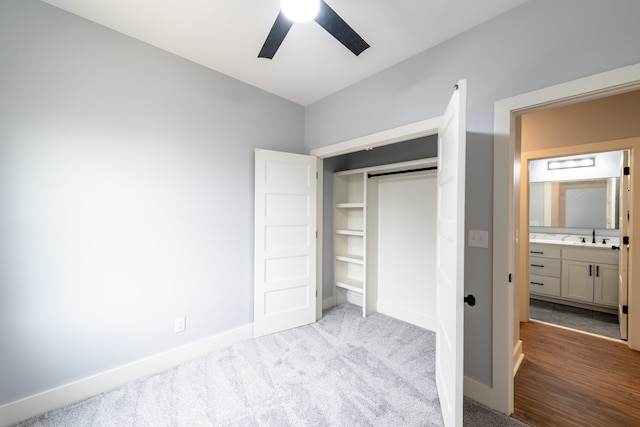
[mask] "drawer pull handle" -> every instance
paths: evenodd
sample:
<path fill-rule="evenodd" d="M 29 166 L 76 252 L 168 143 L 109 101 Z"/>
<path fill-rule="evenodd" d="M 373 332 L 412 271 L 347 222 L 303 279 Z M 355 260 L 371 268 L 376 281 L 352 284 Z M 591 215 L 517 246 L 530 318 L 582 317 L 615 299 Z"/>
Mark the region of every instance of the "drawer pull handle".
<path fill-rule="evenodd" d="M 530 253 L 535 254 L 544 254 L 544 251 L 537 251 L 531 250 Z"/>
<path fill-rule="evenodd" d="M 599 272 L 599 266 L 596 266 L 596 277 L 600 277 Z"/>
<path fill-rule="evenodd" d="M 544 265 L 536 264 L 531 264 L 531 268 L 532 267 L 544 268 Z"/>
<path fill-rule="evenodd" d="M 536 282 L 530 282 L 530 284 L 535 285 L 544 286 L 544 283 Z"/>
<path fill-rule="evenodd" d="M 589 268 L 589 276 L 592 276 L 593 275 L 592 272 L 593 265 L 590 265 Z"/>

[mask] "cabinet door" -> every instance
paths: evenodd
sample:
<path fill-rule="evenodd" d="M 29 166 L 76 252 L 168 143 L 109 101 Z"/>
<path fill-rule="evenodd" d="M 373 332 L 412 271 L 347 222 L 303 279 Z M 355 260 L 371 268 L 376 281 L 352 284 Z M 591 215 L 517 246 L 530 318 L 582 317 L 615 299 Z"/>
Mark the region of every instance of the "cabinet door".
<path fill-rule="evenodd" d="M 594 282 L 594 302 L 597 303 L 617 307 L 618 303 L 618 265 L 602 264 L 596 264 L 596 270 Z"/>
<path fill-rule="evenodd" d="M 593 263 L 569 260 L 563 260 L 562 266 L 561 297 L 588 302 L 593 302 L 593 289 L 594 283 L 595 267 Z"/>

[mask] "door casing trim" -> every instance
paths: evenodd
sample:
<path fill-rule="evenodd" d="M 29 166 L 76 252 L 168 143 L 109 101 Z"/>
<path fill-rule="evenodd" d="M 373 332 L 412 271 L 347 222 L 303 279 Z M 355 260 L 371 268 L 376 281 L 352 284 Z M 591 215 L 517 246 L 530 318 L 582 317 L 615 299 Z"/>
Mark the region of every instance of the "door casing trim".
<path fill-rule="evenodd" d="M 519 334 L 516 327 L 518 319 L 515 315 L 518 293 L 513 284 L 519 283 L 518 278 L 514 276 L 514 246 L 518 244 L 518 220 L 515 216 L 514 193 L 514 181 L 519 180 L 519 161 L 516 157 L 516 116 L 525 113 L 617 94 L 640 88 L 640 64 L 635 64 L 504 99 L 494 102 L 494 164 L 493 241 L 493 386 L 481 403 L 507 414 L 513 413 L 514 407 L 513 397 L 514 349 L 519 348 Z M 511 284 L 507 279 L 512 275 Z"/>

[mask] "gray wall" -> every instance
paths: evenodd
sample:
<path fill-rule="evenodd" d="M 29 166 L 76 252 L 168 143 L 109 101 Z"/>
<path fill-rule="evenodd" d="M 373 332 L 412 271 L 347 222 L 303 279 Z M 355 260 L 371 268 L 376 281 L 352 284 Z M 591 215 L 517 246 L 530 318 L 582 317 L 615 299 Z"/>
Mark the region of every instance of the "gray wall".
<path fill-rule="evenodd" d="M 635 0 L 535 0 L 305 109 L 33 0 L 1 0 L 0 5 L 0 295 L 0 404 L 73 381 L 177 346 L 252 322 L 253 290 L 253 147 L 299 152 L 440 115 L 458 79 L 468 78 L 467 228 L 491 230 L 493 106 L 495 100 L 640 61 L 639 1 Z M 489 384 L 491 380 L 491 249 L 467 249 L 465 270 L 467 291 L 477 295 L 479 305 L 466 311 L 465 374 Z M 187 315 L 187 333 L 173 334 L 173 317 Z"/>
<path fill-rule="evenodd" d="M 253 322 L 253 149 L 257 147 L 303 153 L 304 108 L 34 0 L 1 0 L 0 11 L 0 405 Z M 187 315 L 187 332 L 174 335 L 173 320 L 178 315 Z"/>
<path fill-rule="evenodd" d="M 466 228 L 492 231 L 493 108 L 496 100 L 616 68 L 640 62 L 640 27 L 637 23 L 640 12 L 640 3 L 636 0 L 532 0 L 526 4 L 473 29 L 453 39 L 307 107 L 305 114 L 305 139 L 308 150 L 443 114 L 457 79 L 468 79 L 468 110 L 466 202 Z M 465 310 L 465 374 L 485 384 L 491 385 L 492 337 L 492 254 L 490 249 L 467 248 L 465 266 L 465 292 L 475 294 L 478 304 Z"/>

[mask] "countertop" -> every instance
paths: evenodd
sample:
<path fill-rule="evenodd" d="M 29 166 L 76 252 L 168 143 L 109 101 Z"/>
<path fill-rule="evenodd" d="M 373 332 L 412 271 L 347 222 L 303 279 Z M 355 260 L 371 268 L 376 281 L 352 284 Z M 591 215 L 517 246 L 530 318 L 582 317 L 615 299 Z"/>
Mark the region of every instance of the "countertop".
<path fill-rule="evenodd" d="M 530 243 L 554 245 L 572 247 L 580 247 L 594 249 L 606 249 L 611 250 L 613 246 L 619 246 L 619 238 L 611 238 L 605 237 L 607 243 L 605 244 L 601 243 L 603 238 L 596 237 L 597 243 L 586 242 L 582 244 L 581 238 L 574 236 L 570 236 L 569 238 L 565 237 L 565 241 L 560 238 L 538 237 L 532 237 L 529 241 Z"/>

